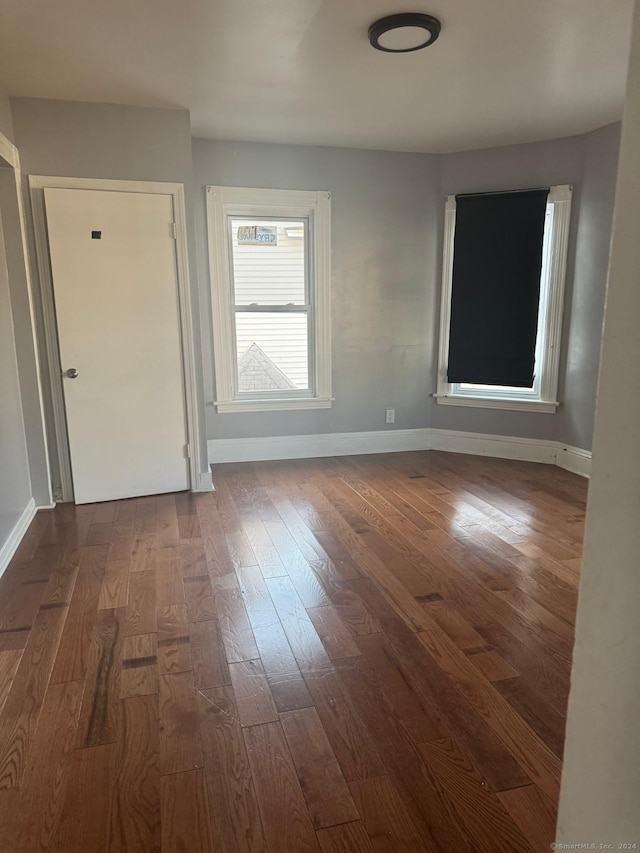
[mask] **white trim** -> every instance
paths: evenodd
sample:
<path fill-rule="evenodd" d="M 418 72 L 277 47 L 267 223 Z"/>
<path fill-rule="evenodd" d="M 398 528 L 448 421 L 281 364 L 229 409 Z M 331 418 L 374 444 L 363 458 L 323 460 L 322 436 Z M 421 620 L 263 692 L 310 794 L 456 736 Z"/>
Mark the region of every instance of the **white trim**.
<path fill-rule="evenodd" d="M 3 574 L 10 562 L 36 513 L 35 501 L 32 497 L 16 522 L 2 546 L 0 548 L 0 577 Z"/>
<path fill-rule="evenodd" d="M 331 384 L 331 198 L 330 192 L 262 189 L 235 187 L 206 186 L 206 195 L 210 290 L 212 305 L 214 358 L 217 398 L 214 403 L 218 413 L 276 411 L 330 408 L 332 403 Z M 315 349 L 312 363 L 315 372 L 314 397 L 290 395 L 287 399 L 266 398 L 262 400 L 254 398 L 241 399 L 236 395 L 234 386 L 235 366 L 233 322 L 233 307 L 231 298 L 229 244 L 226 227 L 227 216 L 234 215 L 277 215 L 309 218 L 313 293 L 312 297 L 314 325 L 313 345 Z"/>
<path fill-rule="evenodd" d="M 258 400 L 254 399 L 225 401 L 216 401 L 214 405 L 219 413 L 246 412 L 285 411 L 304 409 L 322 409 L 331 408 L 333 399 L 332 397 L 323 398 L 319 397 L 311 398 L 291 398 L 279 400 Z"/>
<path fill-rule="evenodd" d="M 3 134 L 0 131 L 0 158 L 4 159 L 9 166 L 16 170 L 20 170 L 19 156 L 17 147 Z"/>
<path fill-rule="evenodd" d="M 176 268 L 179 299 L 181 342 L 183 361 L 188 442 L 191 449 L 189 462 L 191 490 L 201 491 L 200 459 L 203 440 L 199 423 L 197 395 L 196 364 L 193 334 L 193 310 L 188 261 L 188 247 L 184 185 L 179 183 L 151 182 L 41 176 L 30 175 L 29 179 L 38 266 L 43 307 L 47 359 L 49 367 L 54 414 L 54 430 L 58 453 L 61 482 L 61 500 L 73 501 L 73 491 L 58 343 L 44 204 L 44 188 L 78 189 L 170 195 L 173 201 L 173 209 L 176 225 Z"/>
<path fill-rule="evenodd" d="M 208 440 L 209 463 L 254 461 L 323 457 L 421 450 L 429 449 L 429 429 L 409 429 L 403 430 L 320 434 Z"/>
<path fill-rule="evenodd" d="M 585 477 L 590 475 L 591 453 L 556 441 L 436 429 L 409 429 L 400 430 L 226 439 L 208 440 L 209 463 L 244 462 L 414 451 L 435 450 L 555 465 Z"/>
<path fill-rule="evenodd" d="M 38 336 L 36 329 L 35 314 L 33 294 L 33 282 L 28 247 L 26 217 L 23 195 L 21 166 L 18 148 L 0 131 L 0 157 L 13 169 L 23 258 L 25 279 L 29 309 L 29 315 L 34 351 L 35 369 L 38 394 L 42 434 L 44 439 L 44 452 L 46 467 L 47 494 L 49 501 L 53 501 L 49 452 L 46 439 L 47 433 L 44 411 L 44 405 L 40 361 L 40 352 Z"/>
<path fill-rule="evenodd" d="M 564 444 L 559 442 L 557 451 L 556 464 L 559 467 L 584 477 L 589 478 L 591 472 L 592 452 Z"/>
<path fill-rule="evenodd" d="M 505 393 L 478 390 L 453 393 L 456 387 L 448 382 L 447 373 L 451 308 L 456 207 L 456 196 L 447 196 L 445 207 L 440 324 L 438 359 L 437 390 L 434 396 L 437 404 L 549 413 L 554 414 L 558 406 L 557 395 L 564 295 L 572 188 L 569 184 L 550 187 L 548 203 L 553 205 L 553 215 L 548 276 L 544 276 L 540 299 L 545 313 L 539 317 L 536 358 L 540 365 L 539 379 L 532 390 L 515 393 L 510 397 Z"/>
<path fill-rule="evenodd" d="M 434 396 L 438 404 L 442 405 L 472 407 L 507 410 L 549 413 L 554 414 L 560 403 L 551 401 L 498 399 L 475 397 L 464 397 L 435 394 Z"/>
<path fill-rule="evenodd" d="M 193 491 L 206 492 L 213 491 L 214 489 L 213 481 L 212 477 L 212 473 L 210 469 L 206 471 L 200 473 L 199 478 L 199 488 Z"/>
<path fill-rule="evenodd" d="M 431 429 L 431 449 L 459 453 L 549 464 L 555 464 L 557 448 L 557 443 L 553 441 L 465 432 L 452 430 Z"/>

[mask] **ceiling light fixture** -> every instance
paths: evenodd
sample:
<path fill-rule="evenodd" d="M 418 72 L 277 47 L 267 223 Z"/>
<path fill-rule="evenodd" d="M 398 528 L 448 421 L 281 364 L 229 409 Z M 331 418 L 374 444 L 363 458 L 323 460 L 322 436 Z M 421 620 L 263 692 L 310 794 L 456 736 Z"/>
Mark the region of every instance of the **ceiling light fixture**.
<path fill-rule="evenodd" d="M 441 28 L 441 22 L 433 16 L 421 13 L 402 13 L 388 16 L 375 21 L 370 27 L 368 32 L 371 45 L 378 50 L 386 52 L 399 53 L 416 51 L 425 48 L 433 43 L 438 38 Z"/>

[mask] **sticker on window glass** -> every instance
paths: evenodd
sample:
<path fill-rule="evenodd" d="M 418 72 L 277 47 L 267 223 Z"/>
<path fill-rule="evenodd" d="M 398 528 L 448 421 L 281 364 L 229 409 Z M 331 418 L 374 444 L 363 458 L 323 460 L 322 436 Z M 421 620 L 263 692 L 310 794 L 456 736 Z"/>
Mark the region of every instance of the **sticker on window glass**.
<path fill-rule="evenodd" d="M 239 226 L 237 238 L 239 245 L 277 245 L 277 226 L 264 226 L 254 225 L 252 226 Z"/>

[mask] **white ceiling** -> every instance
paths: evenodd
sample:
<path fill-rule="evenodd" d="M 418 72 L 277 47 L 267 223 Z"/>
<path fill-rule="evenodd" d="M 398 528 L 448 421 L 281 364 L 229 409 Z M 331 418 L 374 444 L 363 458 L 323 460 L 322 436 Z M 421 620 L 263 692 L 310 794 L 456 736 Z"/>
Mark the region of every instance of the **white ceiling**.
<path fill-rule="evenodd" d="M 194 135 L 213 138 L 437 152 L 536 140 L 585 132 L 621 117 L 633 0 L 421 0 L 417 3 L 395 0 L 2 0 L 0 7 L 0 79 L 12 95 L 189 108 Z M 442 33 L 436 44 L 418 53 L 395 55 L 373 51 L 367 40 L 368 25 L 379 16 L 402 11 L 426 11 L 442 19 Z"/>

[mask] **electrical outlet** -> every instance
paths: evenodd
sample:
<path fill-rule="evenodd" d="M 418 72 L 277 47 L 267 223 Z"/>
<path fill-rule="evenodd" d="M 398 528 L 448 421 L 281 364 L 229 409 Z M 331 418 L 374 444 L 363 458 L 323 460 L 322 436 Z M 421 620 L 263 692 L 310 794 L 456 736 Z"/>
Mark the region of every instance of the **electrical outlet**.
<path fill-rule="evenodd" d="M 395 409 L 391 408 L 387 408 L 386 411 L 386 423 L 389 424 L 395 423 Z"/>

